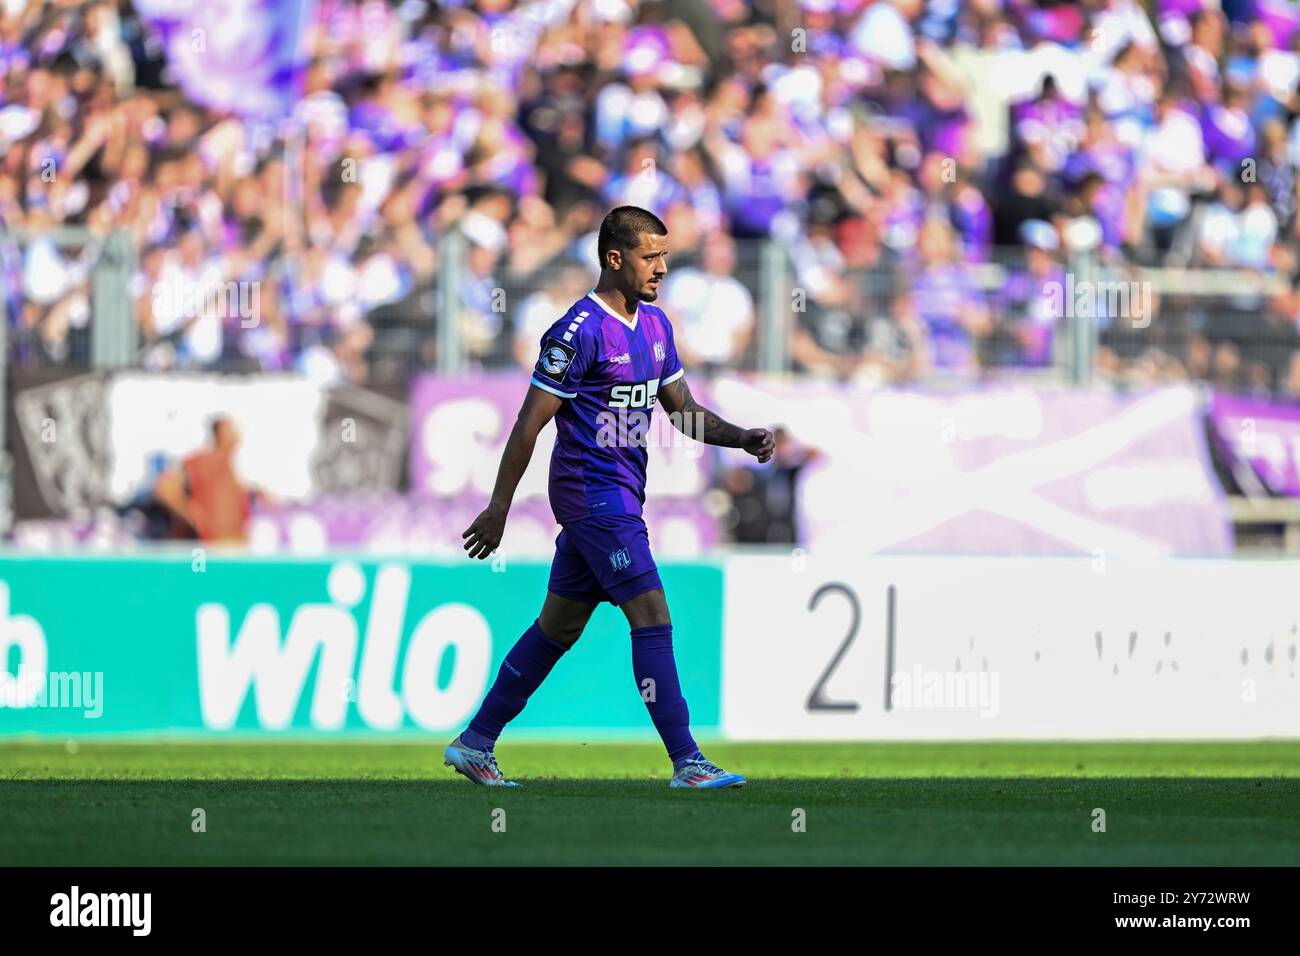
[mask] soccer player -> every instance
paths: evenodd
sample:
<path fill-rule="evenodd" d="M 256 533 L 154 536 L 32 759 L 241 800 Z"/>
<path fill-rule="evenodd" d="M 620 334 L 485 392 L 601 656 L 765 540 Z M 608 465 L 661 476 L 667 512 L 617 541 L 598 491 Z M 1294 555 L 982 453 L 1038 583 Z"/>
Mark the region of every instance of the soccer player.
<path fill-rule="evenodd" d="M 481 707 L 468 726 L 444 751 L 445 763 L 478 784 L 508 786 L 492 750 L 505 725 L 515 718 L 565 652 L 578 640 L 597 605 L 606 600 L 622 609 L 630 626 L 633 672 L 638 690 L 654 688 L 642 697 L 673 764 L 672 787 L 711 789 L 743 786 L 744 778 L 715 766 L 703 756 L 690 734 L 688 708 L 681 691 L 673 653 L 671 618 L 642 515 L 647 459 L 643 438 L 656 401 L 663 403 L 678 430 L 708 444 L 741 448 L 766 463 L 774 452 L 773 434 L 762 428 L 744 429 L 728 423 L 693 400 L 674 346 L 673 330 L 664 312 L 653 304 L 667 269 L 667 227 L 653 214 L 635 206 L 620 206 L 604 217 L 597 240 L 601 271 L 597 285 L 543 335 L 530 386 L 502 455 L 491 502 L 463 534 L 469 557 L 484 559 L 499 546 L 514 492 L 529 463 L 539 431 L 554 417 L 557 431 L 549 477 L 549 500 L 561 528 L 541 614 L 509 651 Z"/>

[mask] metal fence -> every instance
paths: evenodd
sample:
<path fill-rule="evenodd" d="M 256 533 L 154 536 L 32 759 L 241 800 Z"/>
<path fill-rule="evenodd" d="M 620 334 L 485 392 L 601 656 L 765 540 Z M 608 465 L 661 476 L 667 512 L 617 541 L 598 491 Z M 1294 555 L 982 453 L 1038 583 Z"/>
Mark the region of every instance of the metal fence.
<path fill-rule="evenodd" d="M 1031 247 L 999 248 L 978 261 L 937 252 L 923 244 L 904 255 L 885 249 L 846 256 L 833 243 L 808 236 L 792 242 L 715 239 L 675 249 L 660 301 L 673 319 L 686 364 L 705 375 L 712 369 L 754 370 L 886 383 L 965 381 L 1004 372 L 1063 382 L 1202 379 L 1231 390 L 1300 395 L 1300 296 L 1283 277 L 1244 270 L 1152 269 Z M 285 256 L 264 265 L 252 283 L 219 276 L 214 288 L 172 290 L 169 319 L 160 322 L 160 272 L 155 262 L 140 262 L 127 233 L 95 235 L 85 230 L 62 229 L 38 235 L 0 232 L 4 350 L 9 367 L 296 368 L 392 386 L 420 372 L 531 366 L 541 332 L 596 282 L 596 255 L 591 237 L 546 258 L 487 248 L 453 229 L 439 241 L 437 266 L 431 277 L 408 281 L 399 294 L 366 308 L 330 300 L 316 286 L 336 280 Z M 220 346 L 186 349 L 201 320 L 213 322 Z M 213 283 L 201 270 L 179 270 L 182 284 Z M 335 262 L 327 267 L 348 272 L 354 265 Z"/>
<path fill-rule="evenodd" d="M 751 241 L 676 250 L 661 300 L 674 319 L 692 367 L 790 372 L 888 382 L 935 381 L 1010 370 L 1083 383 L 1098 375 L 1205 379 L 1227 388 L 1295 394 L 1300 391 L 1296 314 L 1300 299 L 1283 278 L 1242 270 L 1145 269 L 1027 247 L 1001 248 L 981 262 L 881 253 L 865 261 L 846 261 L 831 245 L 806 239 L 792 244 Z M 434 275 L 345 324 L 338 314 L 308 315 L 299 307 L 303 271 L 282 258 L 261 273 L 258 316 L 224 310 L 225 346 L 209 355 L 158 357 L 192 330 L 184 321 L 146 330 L 145 317 L 157 307 L 157 288 L 124 232 L 99 237 L 84 230 L 62 229 L 36 236 L 11 231 L 0 236 L 6 364 L 26 368 L 56 365 L 99 367 L 186 365 L 222 369 L 294 366 L 313 348 L 329 350 L 345 333 L 363 326 L 362 361 L 344 371 L 376 383 L 401 384 L 418 371 L 527 366 L 542 330 L 595 282 L 595 250 L 582 247 L 525 267 L 452 231 L 443 237 Z M 280 333 L 273 364 L 264 350 L 244 346 L 272 327 Z"/>
<path fill-rule="evenodd" d="M 999 248 L 980 262 L 882 254 L 867 262 L 850 262 L 809 242 L 724 241 L 724 248 L 676 249 L 658 303 L 669 310 L 687 366 L 704 373 L 723 368 L 893 383 L 964 381 L 1007 373 L 1053 382 L 1210 380 L 1227 389 L 1300 394 L 1300 339 L 1296 332 L 1296 300 L 1285 278 L 1241 270 L 1155 269 L 1099 260 L 1087 254 L 1064 256 L 1029 247 Z M 435 367 L 445 372 L 530 366 L 541 335 L 596 279 L 595 254 L 561 256 L 525 272 L 456 234 L 443 241 L 435 292 L 436 316 L 406 314 L 400 324 L 407 328 L 430 322 L 436 362 L 425 353 L 395 364 L 407 369 Z M 402 345 L 376 325 L 375 341 L 397 355 Z"/>

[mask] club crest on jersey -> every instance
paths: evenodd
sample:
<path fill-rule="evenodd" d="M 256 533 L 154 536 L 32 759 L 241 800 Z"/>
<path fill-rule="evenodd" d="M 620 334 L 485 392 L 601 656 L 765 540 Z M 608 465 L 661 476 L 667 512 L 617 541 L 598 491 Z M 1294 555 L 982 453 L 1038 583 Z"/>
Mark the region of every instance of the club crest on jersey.
<path fill-rule="evenodd" d="M 575 349 L 550 337 L 544 344 L 537 365 L 537 371 L 549 378 L 558 382 L 562 380 L 576 353 Z"/>
<path fill-rule="evenodd" d="M 655 359 L 658 361 L 664 361 L 666 353 L 663 341 L 656 341 L 653 348 Z"/>
<path fill-rule="evenodd" d="M 609 558 L 612 567 L 616 572 L 630 567 L 631 561 L 628 549 L 624 547 L 610 553 Z"/>
<path fill-rule="evenodd" d="M 549 348 L 544 354 L 542 361 L 544 370 L 550 374 L 555 375 L 561 374 L 569 364 L 569 357 L 558 346 Z"/>

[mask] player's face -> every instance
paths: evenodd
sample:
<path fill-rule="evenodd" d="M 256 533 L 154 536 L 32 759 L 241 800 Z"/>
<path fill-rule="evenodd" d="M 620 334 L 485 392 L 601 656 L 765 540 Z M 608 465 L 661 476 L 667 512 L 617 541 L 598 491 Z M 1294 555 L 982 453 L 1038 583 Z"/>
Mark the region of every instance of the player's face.
<path fill-rule="evenodd" d="M 622 272 L 632 291 L 640 301 L 654 302 L 657 297 L 660 285 L 667 272 L 667 237 L 642 232 L 639 245 L 635 249 L 627 251 L 624 256 Z"/>

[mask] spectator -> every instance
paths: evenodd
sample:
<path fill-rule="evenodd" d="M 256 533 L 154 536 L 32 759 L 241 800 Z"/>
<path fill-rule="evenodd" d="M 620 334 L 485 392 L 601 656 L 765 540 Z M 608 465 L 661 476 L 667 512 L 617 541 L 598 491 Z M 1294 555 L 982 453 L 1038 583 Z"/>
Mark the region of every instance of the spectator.
<path fill-rule="evenodd" d="M 552 272 L 540 290 L 522 300 L 514 318 L 514 360 L 521 368 L 531 368 L 537 359 L 538 346 L 544 333 L 555 323 L 555 316 L 564 314 L 574 302 L 594 286 L 594 280 L 589 271 L 576 264 L 566 264 Z"/>
<path fill-rule="evenodd" d="M 799 544 L 802 540 L 798 524 L 798 482 L 803 470 L 822 455 L 818 450 L 799 444 L 784 427 L 774 429 L 776 446 L 772 466 L 764 469 L 738 466 L 723 473 L 721 484 L 731 503 L 731 510 L 727 520 L 733 541 L 742 544 Z"/>
<path fill-rule="evenodd" d="M 664 303 L 674 321 L 676 344 L 682 361 L 689 366 L 698 366 L 707 370 L 737 367 L 753 334 L 755 319 L 753 300 L 748 290 L 734 275 L 737 262 L 734 241 L 726 233 L 718 233 L 703 239 L 703 266 L 670 271 L 664 290 Z"/>
<path fill-rule="evenodd" d="M 997 296 L 999 319 L 989 345 L 989 365 L 1045 368 L 1052 363 L 1055 332 L 1063 317 L 1054 303 L 1060 301 L 1065 282 L 1065 273 L 1056 257 L 1060 249 L 1059 237 L 1053 225 L 1040 220 L 1029 220 L 1021 228 L 1026 248 L 1024 266 L 1012 269 Z"/>
<path fill-rule="evenodd" d="M 176 517 L 183 528 L 206 543 L 242 543 L 246 541 L 253 493 L 237 478 L 234 462 L 239 443 L 239 433 L 231 418 L 219 417 L 212 421 L 210 428 L 211 447 L 187 457 L 178 468 L 166 470 L 158 478 L 154 489 L 155 495 Z"/>
<path fill-rule="evenodd" d="M 209 108 L 170 85 L 166 48 L 153 20 L 126 3 L 8 4 L 0 15 L 0 277 L 15 364 L 75 361 L 88 353 L 93 262 L 82 248 L 44 235 L 59 227 L 128 234 L 138 266 L 132 289 L 144 360 L 151 368 L 311 368 L 326 376 L 408 375 L 434 361 L 442 242 L 458 227 L 470 240 L 454 318 L 472 361 L 486 366 L 514 359 L 517 310 L 566 258 L 586 265 L 602 205 L 633 201 L 670 220 L 678 270 L 698 263 L 707 235 L 730 234 L 742 273 L 756 261 L 754 242 L 774 239 L 791 251 L 810 300 L 791 339 L 795 364 L 836 376 L 914 375 L 927 362 L 943 369 L 986 361 L 1041 361 L 1045 339 L 1030 349 L 1002 323 L 992 339 L 980 261 L 1043 260 L 1020 236 L 1025 222 L 1097 222 L 1104 264 L 1237 266 L 1291 282 L 1275 251 L 1297 247 L 1296 174 L 1300 151 L 1300 13 L 1274 0 L 1220 5 L 1099 0 L 1090 4 L 799 0 L 800 46 L 786 34 L 791 8 L 720 0 L 684 5 L 632 0 L 400 5 L 342 0 L 319 4 L 304 42 L 310 56 L 290 122 L 279 127 Z M 151 291 L 174 281 L 203 301 L 232 284 L 260 288 L 260 321 L 245 325 L 227 308 L 193 311 Z M 905 298 L 899 268 L 919 261 L 916 288 Z M 1213 375 L 1219 330 L 1204 327 L 1211 358 L 1196 365 Z"/>
<path fill-rule="evenodd" d="M 919 270 L 913 285 L 913 292 L 919 317 L 926 327 L 931 349 L 930 362 L 935 369 L 972 372 L 978 365 L 977 341 L 991 332 L 991 321 L 985 297 L 960 259 L 951 227 L 941 221 L 932 219 L 923 226 L 918 242 Z"/>

